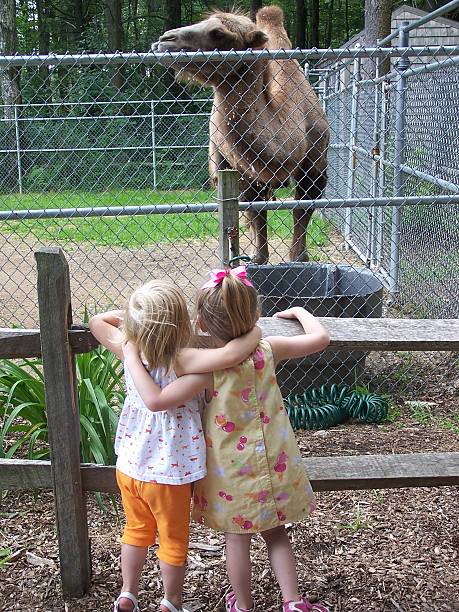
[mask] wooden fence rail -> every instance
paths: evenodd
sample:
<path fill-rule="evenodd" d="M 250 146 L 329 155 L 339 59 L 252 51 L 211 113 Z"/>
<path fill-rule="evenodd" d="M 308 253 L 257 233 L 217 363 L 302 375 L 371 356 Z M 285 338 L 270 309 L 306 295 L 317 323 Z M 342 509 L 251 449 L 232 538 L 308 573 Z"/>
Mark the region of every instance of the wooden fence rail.
<path fill-rule="evenodd" d="M 75 369 L 75 354 L 92 350 L 97 344 L 87 328 L 72 326 L 69 272 L 67 263 L 61 249 L 44 248 L 37 252 L 40 330 L 0 329 L 0 358 L 20 358 L 41 356 L 43 360 L 51 461 L 0 460 L 0 489 L 53 489 L 54 493 L 62 586 L 64 594 L 73 597 L 83 596 L 89 586 L 91 570 L 85 495 L 86 491 L 117 492 L 114 467 L 79 464 L 79 415 Z M 459 453 L 417 453 L 419 454 L 309 457 L 304 460 L 314 488 L 319 491 L 453 485 L 459 484 Z M 330 349 L 459 351 L 459 320 L 355 319 L 321 318 L 331 335 Z M 260 322 L 264 335 L 295 335 L 303 331 L 296 321 L 264 318 Z"/>
<path fill-rule="evenodd" d="M 314 491 L 324 491 L 382 489 L 410 487 L 450 486 L 459 484 L 459 453 L 428 453 L 344 456 L 308 457 L 303 460 Z M 50 461 L 10 460 L 0 459 L 0 489 L 14 490 L 29 489 L 53 489 L 53 482 Z M 118 493 L 114 467 L 89 464 L 80 464 L 83 491 Z"/>

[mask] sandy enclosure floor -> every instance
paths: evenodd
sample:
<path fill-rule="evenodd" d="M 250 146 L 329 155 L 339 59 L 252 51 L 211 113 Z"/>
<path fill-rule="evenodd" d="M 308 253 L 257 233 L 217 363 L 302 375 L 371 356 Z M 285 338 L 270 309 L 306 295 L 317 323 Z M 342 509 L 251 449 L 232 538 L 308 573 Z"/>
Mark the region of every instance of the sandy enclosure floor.
<path fill-rule="evenodd" d="M 36 288 L 36 266 L 34 252 L 43 246 L 61 246 L 69 265 L 71 284 L 72 301 L 75 323 L 82 319 L 85 305 L 91 312 L 102 310 L 113 305 L 121 305 L 132 289 L 152 278 L 171 278 L 183 289 L 191 304 L 197 289 L 202 283 L 211 268 L 218 267 L 218 243 L 216 239 L 190 240 L 171 243 L 162 243 L 142 248 L 103 247 L 88 243 L 62 242 L 45 243 L 36 239 L 32 234 L 22 239 L 8 233 L 0 233 L 0 326 L 16 325 L 30 327 L 38 325 L 38 314 Z M 360 266 L 361 262 L 352 254 L 341 247 L 342 238 L 337 234 L 331 236 L 330 243 L 322 250 L 320 258 L 322 262 L 346 263 Z M 274 264 L 288 260 L 288 242 L 280 239 L 270 239 L 270 263 Z M 247 238 L 242 232 L 240 253 L 249 253 L 251 249 Z"/>

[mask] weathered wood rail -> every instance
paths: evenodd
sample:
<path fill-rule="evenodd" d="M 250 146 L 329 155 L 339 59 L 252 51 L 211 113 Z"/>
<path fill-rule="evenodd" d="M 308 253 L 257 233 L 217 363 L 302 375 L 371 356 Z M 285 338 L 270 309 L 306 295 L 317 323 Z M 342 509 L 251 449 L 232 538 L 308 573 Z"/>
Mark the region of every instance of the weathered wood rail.
<path fill-rule="evenodd" d="M 427 319 L 351 318 L 317 317 L 327 328 L 331 337 L 329 349 L 355 349 L 373 351 L 459 351 L 459 319 L 431 320 Z M 41 356 L 40 329 L 12 329 L 0 328 L 0 358 Z M 277 319 L 263 316 L 259 321 L 264 336 L 279 334 L 286 335 L 296 335 L 303 332 L 299 323 L 293 320 Z M 72 326 L 68 332 L 68 341 L 72 350 L 76 354 L 90 351 L 98 344 L 86 326 Z"/>
<path fill-rule="evenodd" d="M 98 344 L 87 328 L 72 325 L 69 272 L 63 252 L 56 248 L 46 248 L 37 252 L 40 330 L 0 329 L 0 358 L 21 358 L 42 356 L 43 362 L 49 431 L 50 461 L 0 460 L 0 489 L 54 489 L 62 587 L 65 594 L 74 597 L 82 596 L 88 590 L 91 574 L 90 552 L 87 525 L 85 492 L 90 491 L 117 492 L 114 467 L 80 464 L 78 400 L 76 393 L 75 354 L 91 351 Z M 419 454 L 307 457 L 305 463 L 313 486 L 317 491 L 459 485 L 459 453 L 417 453 Z M 330 349 L 438 351 L 459 351 L 459 320 L 357 319 L 321 318 L 331 335 Z M 280 333 L 291 336 L 302 332 L 301 326 L 295 321 L 264 318 L 259 321 L 265 336 Z"/>
<path fill-rule="evenodd" d="M 329 491 L 441 486 L 455 485 L 459 484 L 459 453 L 428 453 L 372 455 L 311 457 L 304 458 L 307 472 L 315 491 Z M 0 460 L 1 484 L 0 489 L 14 490 L 29 489 L 53 489 L 53 482 L 50 461 Z M 94 491 L 110 493 L 118 492 L 114 467 L 89 464 L 80 464 L 83 491 Z"/>

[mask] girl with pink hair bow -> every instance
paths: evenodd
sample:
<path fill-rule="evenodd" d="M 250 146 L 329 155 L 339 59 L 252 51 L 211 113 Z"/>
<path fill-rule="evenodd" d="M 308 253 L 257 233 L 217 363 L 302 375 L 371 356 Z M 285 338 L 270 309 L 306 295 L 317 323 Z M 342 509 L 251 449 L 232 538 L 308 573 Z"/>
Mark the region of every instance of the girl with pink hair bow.
<path fill-rule="evenodd" d="M 141 572 L 150 546 L 154 544 L 158 531 L 160 544 L 157 550 L 165 595 L 160 604 L 160 612 L 187 612 L 182 606 L 182 593 L 188 547 L 191 485 L 206 474 L 206 452 L 201 420 L 201 406 L 193 379 L 182 375 L 194 372 L 209 372 L 213 369 L 235 365 L 252 352 L 262 335 L 255 329 L 245 336 L 216 349 L 203 350 L 187 347 L 193 331 L 183 293 L 171 282 L 154 279 L 133 292 L 124 309 L 102 313 L 90 318 L 89 327 L 100 343 L 124 361 L 126 399 L 119 419 L 115 441 L 117 459 L 116 472 L 126 519 L 121 549 L 122 590 L 114 605 L 114 612 L 139 612 L 138 595 Z M 150 386 L 157 392 L 153 403 L 149 394 L 143 391 Z"/>
<path fill-rule="evenodd" d="M 299 594 L 295 558 L 285 528 L 286 523 L 301 520 L 315 509 L 314 497 L 275 377 L 275 366 L 284 359 L 297 358 L 325 349 L 329 343 L 328 332 L 315 317 L 302 308 L 296 307 L 275 314 L 280 318 L 296 318 L 304 328 L 304 334 L 292 337 L 272 336 L 262 339 L 249 357 L 235 367 L 220 369 L 214 368 L 213 373 L 185 376 L 169 386 L 171 395 L 176 391 L 176 399 L 182 400 L 187 392 L 205 391 L 206 406 L 202 417 L 207 449 L 207 475 L 194 486 L 192 516 L 197 522 L 225 533 L 227 572 L 232 589 L 226 596 L 226 612 L 253 612 L 255 608 L 251 593 L 251 570 L 250 547 L 252 535 L 259 532 L 267 544 L 269 560 L 282 592 L 283 612 L 327 612 L 322 604 L 313 604 Z M 229 342 L 254 329 L 260 313 L 258 296 L 243 266 L 234 269 L 212 270 L 210 280 L 204 284 L 197 296 L 197 327 L 209 335 L 215 347 L 224 347 Z M 143 376 L 144 382 L 149 383 L 144 389 L 146 401 L 155 402 L 161 395 L 160 389 L 153 389 L 150 380 Z M 137 369 L 131 360 L 130 367 L 133 377 L 143 375 L 137 358 Z M 262 601 L 259 610 L 267 609 Z"/>

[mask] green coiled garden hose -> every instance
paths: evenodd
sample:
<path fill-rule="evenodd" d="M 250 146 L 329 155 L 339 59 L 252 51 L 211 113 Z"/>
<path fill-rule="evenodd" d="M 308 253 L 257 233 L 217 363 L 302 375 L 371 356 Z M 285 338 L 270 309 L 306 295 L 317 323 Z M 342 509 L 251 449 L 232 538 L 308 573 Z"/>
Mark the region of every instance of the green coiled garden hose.
<path fill-rule="evenodd" d="M 377 423 L 386 418 L 388 410 L 388 399 L 382 395 L 356 390 L 351 391 L 347 386 L 334 384 L 330 386 L 324 385 L 307 390 L 302 394 L 291 394 L 286 398 L 285 403 L 291 424 L 294 429 L 326 429 L 342 423 L 351 418 L 361 422 L 370 423 Z"/>

